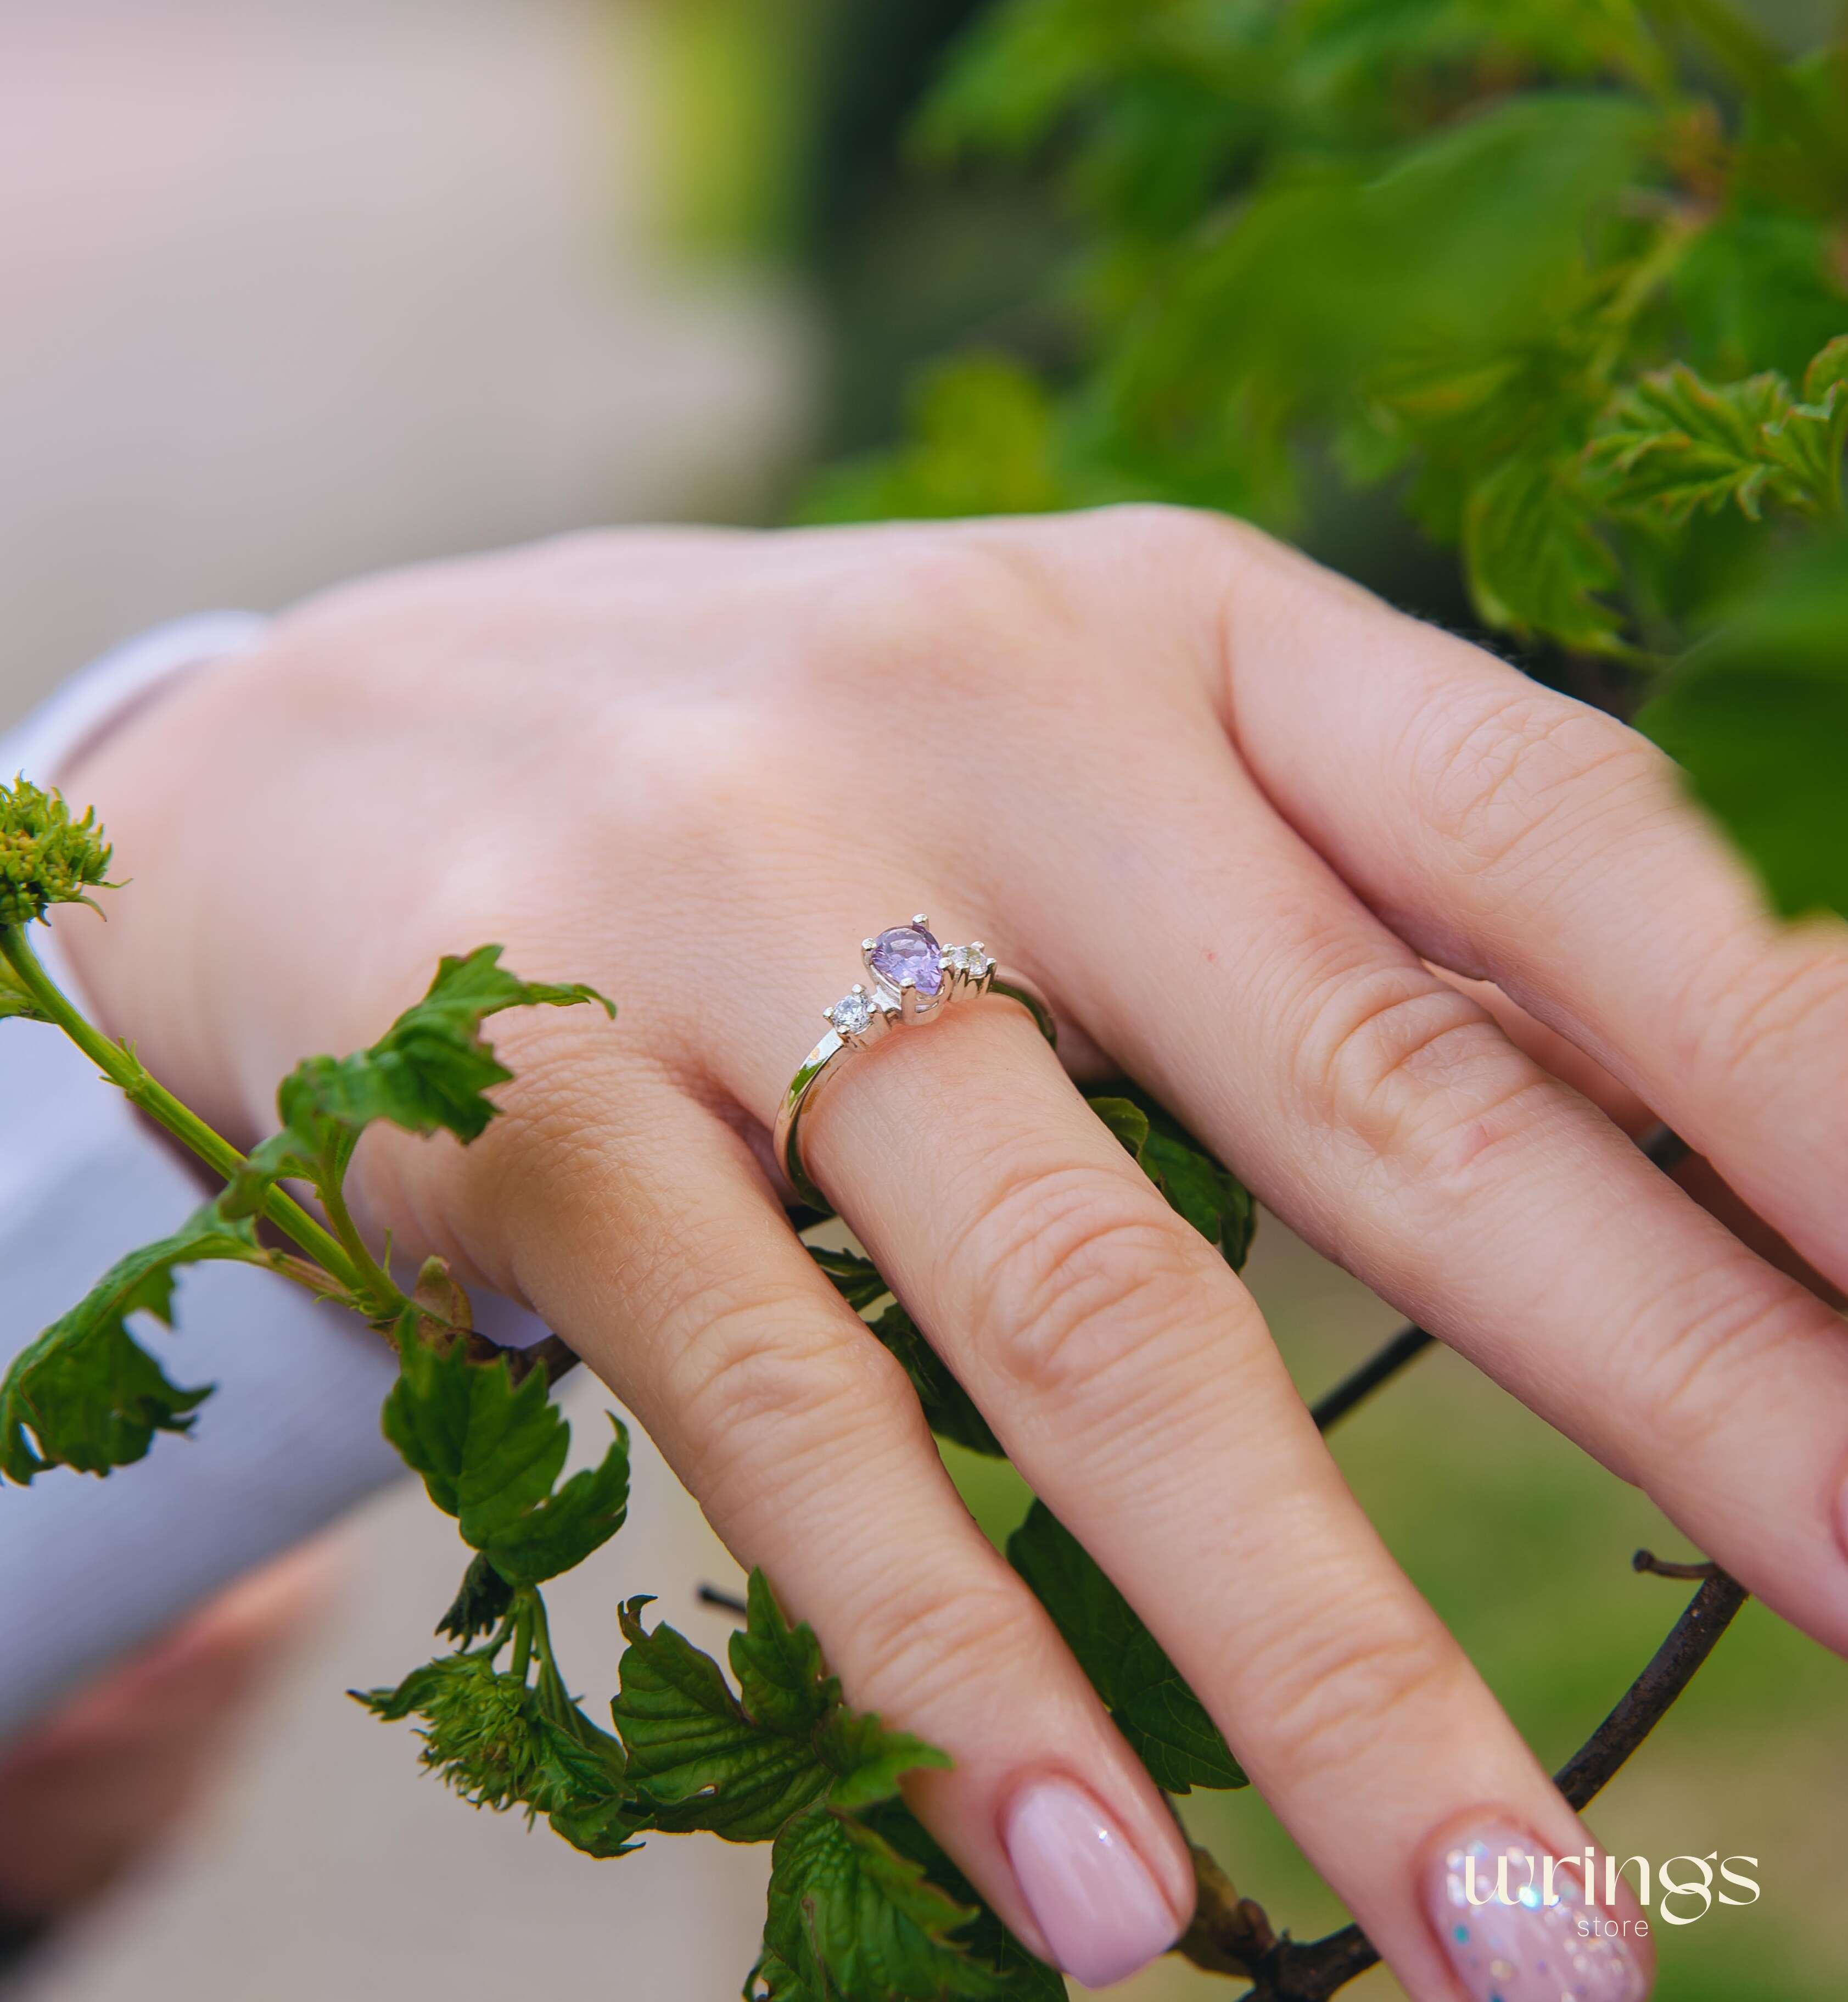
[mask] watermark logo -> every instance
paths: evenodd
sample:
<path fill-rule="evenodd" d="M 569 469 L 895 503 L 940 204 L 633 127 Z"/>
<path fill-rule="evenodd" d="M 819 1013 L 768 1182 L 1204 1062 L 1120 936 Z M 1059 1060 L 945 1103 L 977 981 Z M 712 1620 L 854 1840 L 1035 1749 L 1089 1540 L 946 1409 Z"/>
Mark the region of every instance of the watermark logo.
<path fill-rule="evenodd" d="M 1590 1906 L 1578 1915 L 1576 1928 L 1583 1937 L 1648 1933 L 1649 1920 L 1615 1918 L 1619 1883 L 1634 1867 L 1637 1900 L 1647 1911 L 1653 1907 L 1658 1922 L 1669 1926 L 1693 1925 L 1719 1904 L 1738 1907 L 1757 1903 L 1762 1894 L 1757 1876 L 1760 1859 L 1745 1855 L 1675 1856 L 1654 1865 L 1641 1856 L 1604 1857 L 1602 1874 L 1595 1853 L 1588 1849 L 1581 1857 L 1498 1857 L 1493 1881 L 1482 1881 L 1474 1854 L 1464 1858 L 1464 1892 L 1470 1906 L 1518 1905 L 1532 1910 L 1557 1906 Z"/>

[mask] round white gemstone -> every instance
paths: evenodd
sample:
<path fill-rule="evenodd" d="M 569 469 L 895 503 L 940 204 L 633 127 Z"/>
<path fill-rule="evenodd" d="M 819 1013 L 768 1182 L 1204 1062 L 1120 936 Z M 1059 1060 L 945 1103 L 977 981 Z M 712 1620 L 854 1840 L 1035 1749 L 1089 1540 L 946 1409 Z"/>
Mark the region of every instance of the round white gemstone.
<path fill-rule="evenodd" d="M 831 1013 L 831 1017 L 837 1031 L 846 1034 L 856 1034 L 864 1031 L 870 1024 L 873 1012 L 873 1003 L 866 995 L 850 992 L 836 1003 Z"/>
<path fill-rule="evenodd" d="M 945 954 L 945 963 L 949 970 L 961 974 L 971 979 L 979 979 L 989 969 L 992 963 L 985 954 L 973 947 L 964 946 L 952 948 Z"/>

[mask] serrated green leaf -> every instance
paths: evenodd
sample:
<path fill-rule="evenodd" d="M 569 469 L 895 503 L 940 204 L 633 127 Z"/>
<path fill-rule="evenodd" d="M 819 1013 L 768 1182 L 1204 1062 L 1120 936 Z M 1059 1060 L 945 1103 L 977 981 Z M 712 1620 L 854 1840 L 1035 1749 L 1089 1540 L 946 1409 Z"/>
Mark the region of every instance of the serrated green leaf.
<path fill-rule="evenodd" d="M 1756 869 L 1775 909 L 1788 917 L 1825 909 L 1848 916 L 1848 539 L 1838 532 L 1807 549 L 1793 565 L 1773 570 L 1707 642 L 1689 654 L 1635 720 L 1683 767 L 1694 794 L 1725 828 Z"/>
<path fill-rule="evenodd" d="M 212 1386 L 180 1390 L 127 1331 L 128 1317 L 144 1311 L 171 1327 L 175 1272 L 186 1265 L 235 1261 L 270 1267 L 274 1257 L 260 1246 L 249 1222 L 226 1221 L 209 1205 L 197 1211 L 178 1232 L 131 1252 L 113 1265 L 85 1299 L 17 1355 L 0 1384 L 0 1474 L 23 1485 L 54 1465 L 101 1475 L 145 1457 L 156 1432 L 185 1432 Z"/>
<path fill-rule="evenodd" d="M 1570 458 L 1550 452 L 1512 456 L 1476 486 L 1469 495 L 1463 516 L 1463 549 L 1471 594 L 1480 616 L 1490 624 L 1521 637 L 1549 637 L 1571 649 L 1592 654 L 1620 651 L 1621 619 L 1602 598 L 1619 585 L 1622 575 L 1578 487 L 1577 464 Z"/>
<path fill-rule="evenodd" d="M 620 1420 L 608 1414 L 616 1438 L 598 1467 L 573 1475 L 556 1491 L 488 1535 L 484 1550 L 497 1569 L 515 1585 L 535 1585 L 576 1567 L 614 1535 L 626 1519 L 629 1473 L 628 1432 Z"/>
<path fill-rule="evenodd" d="M 1023 1947 L 980 1896 L 934 1838 L 901 1800 L 894 1799 L 873 1808 L 859 1817 L 866 1825 L 922 1869 L 926 1878 L 955 1903 L 975 1910 L 975 1917 L 954 1935 L 975 1958 L 1001 1976 L 1006 2002 L 1065 2002 L 1067 1991 L 1063 1976 Z"/>
<path fill-rule="evenodd" d="M 384 1401 L 382 1428 L 409 1466 L 423 1476 L 430 1498 L 441 1511 L 456 1518 L 464 1540 L 480 1550 L 549 1495 L 569 1450 L 569 1428 L 550 1398 L 546 1375 L 535 1369 L 516 1385 L 505 1354 L 484 1362 L 469 1362 L 465 1342 L 454 1341 L 443 1352 L 420 1340 L 415 1313 L 407 1314 L 397 1334 L 401 1374 Z"/>
<path fill-rule="evenodd" d="M 891 1289 L 871 1261 L 855 1253 L 810 1245 L 807 1247 L 811 1256 L 849 1306 L 858 1313 L 886 1296 Z"/>
<path fill-rule="evenodd" d="M 786 1622 L 761 1572 L 752 1574 L 746 1627 L 730 1643 L 740 1693 L 734 1696 L 718 1665 L 670 1627 L 643 1627 L 637 1601 L 623 1608 L 622 1629 L 629 1642 L 619 1666 L 620 1690 L 612 1711 L 626 1753 L 632 1788 L 657 1807 L 658 1825 L 671 1833 L 703 1827 L 736 1842 L 769 1840 L 793 1814 L 825 1798 L 843 1806 L 863 1805 L 895 1791 L 899 1775 L 921 1767 L 947 1765 L 944 1754 L 842 1704 L 837 1679 L 826 1674 L 812 1630 Z"/>
<path fill-rule="evenodd" d="M 1243 1267 L 1257 1225 L 1255 1205 L 1248 1190 L 1150 1095 L 1128 1080 L 1118 1080 L 1086 1094 L 1087 1100 L 1177 1212 L 1219 1250 L 1235 1270 Z"/>
<path fill-rule="evenodd" d="M 614 1017 L 614 1004 L 588 985 L 525 982 L 498 964 L 502 947 L 488 944 L 462 957 L 445 957 L 424 997 L 399 1017 L 384 1037 L 369 1048 L 342 1059 L 316 1055 L 297 1067 L 277 1089 L 280 1130 L 251 1153 L 249 1167 L 232 1185 L 228 1200 L 235 1209 L 255 1210 L 270 1184 L 290 1177 L 337 1182 L 358 1137 L 368 1125 L 382 1121 L 421 1135 L 447 1130 L 465 1143 L 479 1136 L 496 1114 L 486 1091 L 511 1077 L 481 1034 L 486 1018 L 512 1007 L 596 1003 Z"/>
<path fill-rule="evenodd" d="M 1680 525 L 1698 509 L 1711 512 L 1731 504 L 1756 521 L 1769 504 L 1802 504 L 1807 494 L 1793 475 L 1788 449 L 1780 452 L 1772 441 L 1790 420 L 1794 408 L 1789 384 L 1770 371 L 1728 385 L 1708 383 L 1682 363 L 1646 376 L 1616 399 L 1592 447 L 1588 462 L 1608 504 Z"/>
<path fill-rule="evenodd" d="M 1008 1558 L 1044 1606 L 1122 1732 L 1159 1785 L 1171 1792 L 1242 1788 L 1248 1781 L 1206 1711 L 1121 1594 L 1090 1555 L 1042 1503 L 1037 1501 L 1008 1543 Z"/>
<path fill-rule="evenodd" d="M 765 1947 L 776 1966 L 830 2002 L 986 2002 L 1006 1994 L 1002 1978 L 951 1936 L 976 1916 L 929 1881 L 922 1868 L 863 1823 L 818 1804 L 790 1820 L 778 1836 L 772 1851 Z"/>

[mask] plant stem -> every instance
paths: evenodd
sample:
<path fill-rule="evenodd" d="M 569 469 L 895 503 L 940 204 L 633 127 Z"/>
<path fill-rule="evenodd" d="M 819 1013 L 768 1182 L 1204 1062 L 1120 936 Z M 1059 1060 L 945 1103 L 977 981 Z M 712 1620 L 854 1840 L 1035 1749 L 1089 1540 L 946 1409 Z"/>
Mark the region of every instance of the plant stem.
<path fill-rule="evenodd" d="M 534 1627 L 535 1596 L 528 1591 L 522 1594 L 515 1615 L 513 1641 L 513 1651 L 508 1672 L 518 1680 L 525 1681 L 532 1659 Z"/>
<path fill-rule="evenodd" d="M 105 1037 L 76 1010 L 47 974 L 19 926 L 0 926 L 0 955 L 3 955 L 44 1017 L 62 1031 L 98 1068 L 106 1079 L 228 1184 L 247 1166 L 245 1156 L 155 1079 L 127 1047 Z M 356 1297 L 368 1296 L 363 1278 L 340 1242 L 281 1188 L 271 1188 L 261 1206 L 267 1219 Z"/>

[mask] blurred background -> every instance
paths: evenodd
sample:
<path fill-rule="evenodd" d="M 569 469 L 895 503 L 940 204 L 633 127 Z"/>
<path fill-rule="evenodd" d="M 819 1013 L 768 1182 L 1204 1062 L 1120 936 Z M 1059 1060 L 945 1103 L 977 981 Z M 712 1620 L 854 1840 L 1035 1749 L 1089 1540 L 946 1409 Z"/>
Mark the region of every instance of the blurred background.
<path fill-rule="evenodd" d="M 780 518 L 816 464 L 890 439 L 912 364 L 957 338 L 1055 342 L 1035 303 L 1069 248 L 1057 208 L 1027 177 L 908 173 L 899 134 L 940 48 L 978 6 L 968 0 L 0 0 L 0 724 L 109 644 L 163 617 L 216 604 L 270 608 L 359 570 L 605 521 Z M 417 1491 L 395 1491 L 338 1529 L 326 1552 L 332 1599 L 249 1729 L 228 1782 L 184 1838 L 19 1977 L 19 2002 L 302 2002 L 319 1997 L 689 1996 L 734 1994 L 761 1926 L 761 1857 L 706 1841 L 598 1865 L 512 1819 L 469 1813 L 417 1773 L 410 1739 L 366 1720 L 340 1692 L 396 1674 L 454 1585 L 454 1533 Z M 1653 1511 L 1449 1355 L 1437 1354 L 1348 1424 L 1336 1449 L 1362 1499 L 1548 1763 L 1557 1763 L 1600 1718 L 1671 1624 L 1683 1589 L 1630 1572 L 1636 1545 L 1686 1554 Z M 1763 1900 L 1664 1935 L 1661 1993 L 1671 2002 L 1818 2002 L 1841 1995 L 1839 1804 L 1848 1788 L 1848 1671 L 1754 1606 L 1592 1818 L 1617 1854 L 1756 1855 Z M 617 1597 L 646 1585 L 700 1645 L 716 1647 L 726 1626 L 694 1593 L 737 1574 L 664 1468 L 643 1456 L 632 1528 L 557 1595 L 567 1658 L 613 1677 Z M 1266 1220 L 1253 1280 L 1306 1390 L 1324 1387 L 1396 1324 L 1390 1312 Z M 1312 1935 L 1341 1915 L 1259 1802 L 1246 1792 L 1194 1809 L 1202 1835 L 1279 1926 Z M 1428 612 L 1462 618 L 1451 566 L 1329 511 L 1319 545 Z M 1023 1503 L 991 1470 L 962 1469 L 984 1525 L 1003 1534 Z M 1177 1965 L 1121 1991 L 1148 2002 L 1237 1992 Z M 1372 2002 L 1398 1992 L 1379 1973 L 1347 1992 Z"/>

